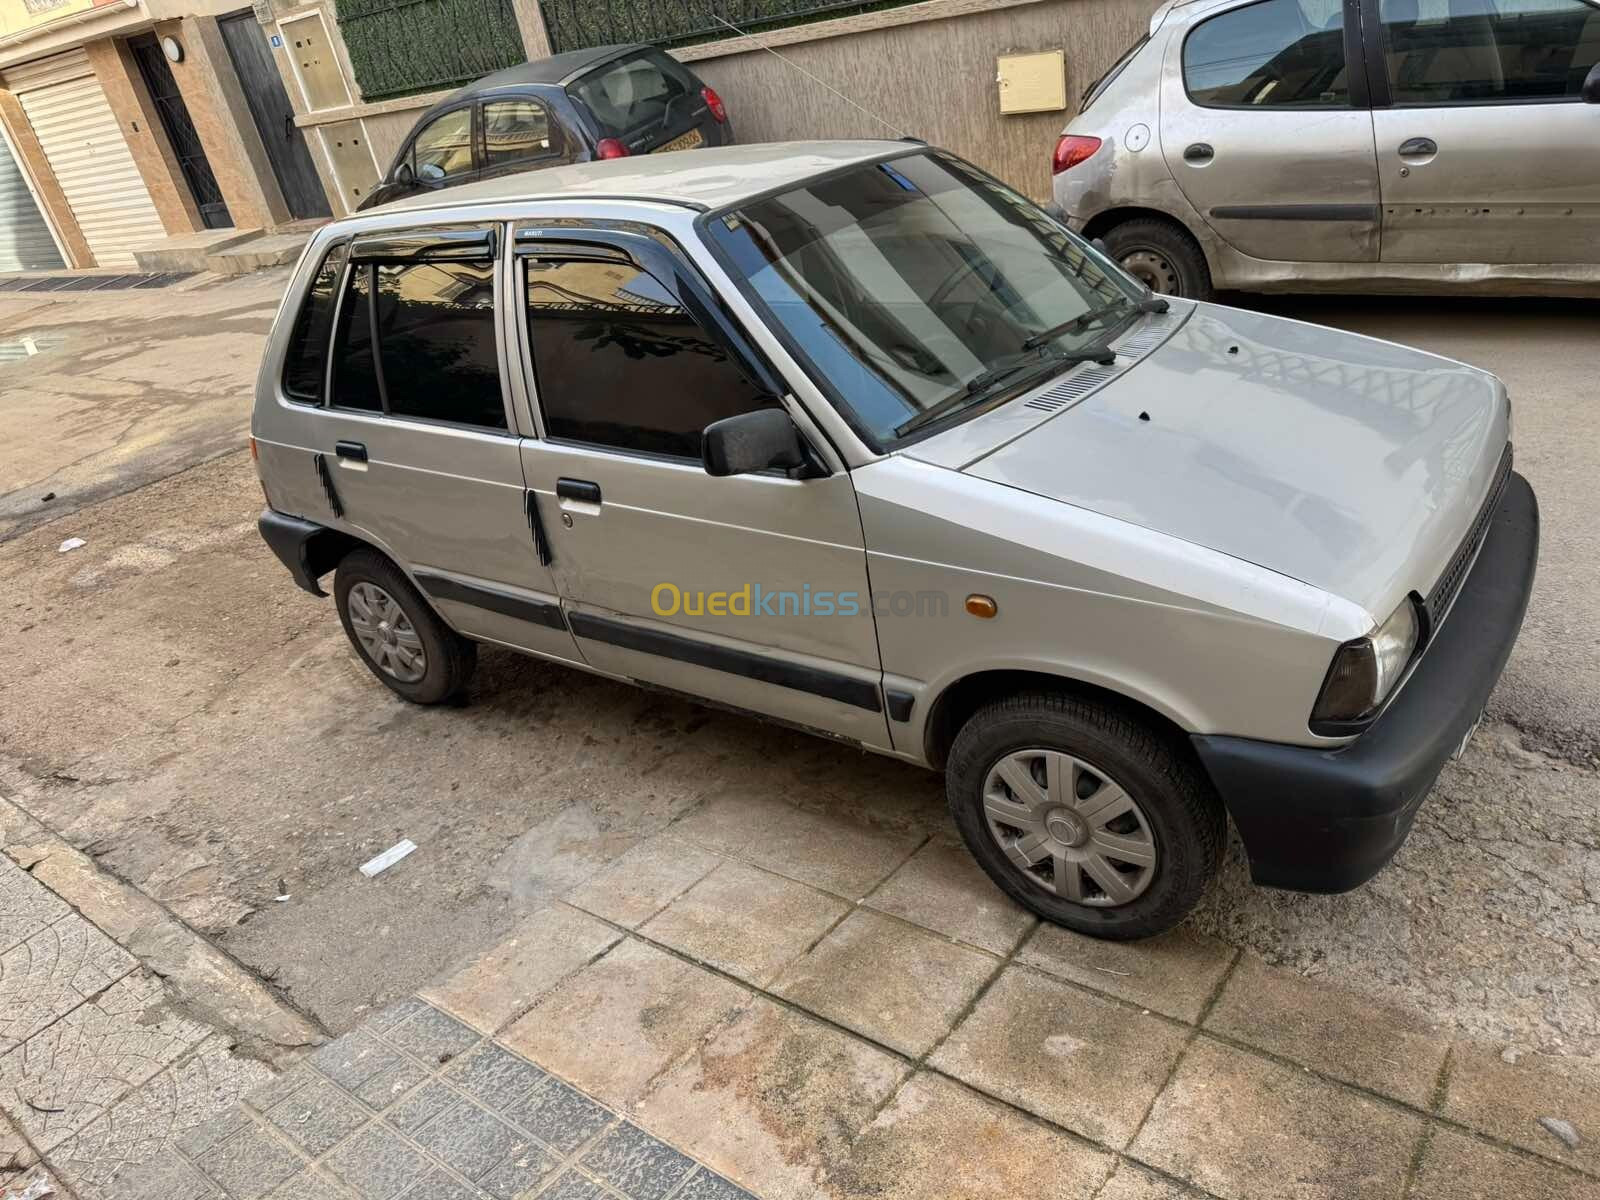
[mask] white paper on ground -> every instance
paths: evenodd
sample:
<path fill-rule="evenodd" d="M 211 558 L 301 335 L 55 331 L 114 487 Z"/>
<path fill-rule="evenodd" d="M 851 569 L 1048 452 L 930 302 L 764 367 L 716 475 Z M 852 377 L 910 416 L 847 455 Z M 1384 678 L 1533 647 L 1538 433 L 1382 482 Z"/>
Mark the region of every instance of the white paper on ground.
<path fill-rule="evenodd" d="M 359 867 L 361 873 L 370 878 L 375 876 L 400 861 L 418 848 L 410 839 L 404 839 Z"/>

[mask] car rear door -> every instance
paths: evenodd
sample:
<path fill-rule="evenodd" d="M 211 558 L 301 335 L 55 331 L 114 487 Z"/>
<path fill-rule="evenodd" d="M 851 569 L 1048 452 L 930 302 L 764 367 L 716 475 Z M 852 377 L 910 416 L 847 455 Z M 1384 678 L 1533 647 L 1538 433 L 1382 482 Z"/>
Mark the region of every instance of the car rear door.
<path fill-rule="evenodd" d="M 723 144 L 723 125 L 716 119 L 698 81 L 689 71 L 658 50 L 640 50 L 606 62 L 568 85 L 568 94 L 594 125 L 596 140 L 611 138 L 620 142 L 630 155 Z"/>
<path fill-rule="evenodd" d="M 563 620 L 538 517 L 524 489 L 517 430 L 511 414 L 496 314 L 504 290 L 499 255 L 500 225 L 416 229 L 357 237 L 351 245 L 335 311 L 325 407 L 317 414 L 314 450 L 334 523 L 376 546 L 400 564 L 453 626 L 464 633 L 576 662 L 578 653 Z"/>
<path fill-rule="evenodd" d="M 573 144 L 547 103 L 535 96 L 515 95 L 487 99 L 480 104 L 478 112 L 480 177 L 485 178 L 539 169 L 573 161 Z"/>
<path fill-rule="evenodd" d="M 1166 164 L 1186 197 L 1221 238 L 1245 254 L 1272 261 L 1369 262 L 1378 258 L 1380 218 L 1376 159 L 1365 75 L 1353 9 L 1340 0 L 1255 0 L 1207 15 L 1168 42 L 1163 73 L 1160 142 Z"/>
<path fill-rule="evenodd" d="M 700 462 L 700 431 L 712 421 L 780 403 L 771 393 L 777 384 L 685 263 L 649 236 L 532 226 L 519 230 L 519 292 L 526 316 L 519 329 L 530 357 L 522 377 L 539 416 L 540 436 L 522 443 L 525 476 L 543 511 L 560 514 L 549 525 L 553 566 L 571 629 L 586 661 L 596 668 L 878 747 L 889 747 L 863 535 L 852 480 L 843 469 L 804 480 L 774 472 L 713 479 Z"/>
<path fill-rule="evenodd" d="M 1368 0 L 1380 34 L 1371 42 L 1374 113 L 1384 207 L 1382 259 L 1387 262 L 1537 264 L 1600 263 L 1600 106 L 1584 104 L 1578 96 L 1585 77 L 1600 59 L 1600 7 L 1582 0 Z"/>

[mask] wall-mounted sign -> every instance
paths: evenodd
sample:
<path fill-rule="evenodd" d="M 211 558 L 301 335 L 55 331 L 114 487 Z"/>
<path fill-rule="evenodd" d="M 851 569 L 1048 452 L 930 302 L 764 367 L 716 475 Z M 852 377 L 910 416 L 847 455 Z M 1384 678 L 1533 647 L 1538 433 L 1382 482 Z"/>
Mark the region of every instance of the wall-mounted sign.
<path fill-rule="evenodd" d="M 282 48 L 283 42 L 282 35 L 274 34 L 270 36 L 270 44 L 273 49 Z"/>
<path fill-rule="evenodd" d="M 1011 114 L 1063 110 L 1067 104 L 1065 61 L 1064 50 L 1055 50 L 1037 53 L 1001 56 L 997 62 L 1000 113 Z"/>

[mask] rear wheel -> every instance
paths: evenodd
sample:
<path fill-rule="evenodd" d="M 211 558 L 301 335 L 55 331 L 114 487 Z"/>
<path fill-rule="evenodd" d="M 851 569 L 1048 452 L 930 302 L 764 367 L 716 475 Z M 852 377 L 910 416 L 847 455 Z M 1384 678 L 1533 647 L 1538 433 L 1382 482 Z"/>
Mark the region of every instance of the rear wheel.
<path fill-rule="evenodd" d="M 451 700 L 463 692 L 476 667 L 476 645 L 447 627 L 400 569 L 383 555 L 371 550 L 358 550 L 346 556 L 337 567 L 334 594 L 341 622 L 357 654 L 380 681 L 406 700 L 425 705 Z"/>
<path fill-rule="evenodd" d="M 1038 916 L 1086 934 L 1117 940 L 1151 936 L 1175 925 L 1193 908 L 1216 873 L 1225 842 L 1226 820 L 1220 803 L 1205 776 L 1152 727 L 1120 707 L 1046 691 L 1020 695 L 988 705 L 973 715 L 957 736 L 947 764 L 947 793 L 953 816 L 972 854 L 997 885 Z"/>
<path fill-rule="evenodd" d="M 1111 256 L 1127 271 L 1158 293 L 1198 300 L 1210 299 L 1212 292 L 1211 276 L 1202 251 L 1191 235 L 1175 222 L 1154 218 L 1137 218 L 1118 224 L 1101 236 Z"/>

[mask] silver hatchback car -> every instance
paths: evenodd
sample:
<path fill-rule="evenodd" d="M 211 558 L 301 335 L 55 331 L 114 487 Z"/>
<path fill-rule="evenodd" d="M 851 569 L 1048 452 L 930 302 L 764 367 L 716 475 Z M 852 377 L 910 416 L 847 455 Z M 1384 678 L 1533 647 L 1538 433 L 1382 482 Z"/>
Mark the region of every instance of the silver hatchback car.
<path fill-rule="evenodd" d="M 259 375 L 252 442 L 267 500 L 260 531 L 301 587 L 319 596 L 326 574 L 354 650 L 383 684 L 410 701 L 433 704 L 461 694 L 486 643 L 783 721 L 838 741 L 945 771 L 952 817 L 984 870 L 1017 901 L 1045 918 L 1103 938 L 1148 936 L 1182 919 L 1216 871 L 1231 814 L 1261 884 L 1333 892 L 1361 884 L 1395 853 L 1442 765 L 1470 734 L 1517 635 L 1534 574 L 1539 522 L 1533 491 L 1511 468 L 1509 399 L 1493 375 L 1381 341 L 1203 304 L 1157 298 L 1034 204 L 961 160 L 919 144 L 851 142 L 738 147 L 554 168 L 383 207 L 320 229 L 292 278 Z"/>
<path fill-rule="evenodd" d="M 1055 202 L 1074 228 L 1103 241 L 1125 267 L 1158 291 L 1203 299 L 1215 288 L 1254 290 L 1359 290 L 1600 294 L 1600 7 L 1588 0 L 1169 0 L 1151 17 L 1149 32 L 1096 84 L 1058 142 L 1053 161 Z"/>

